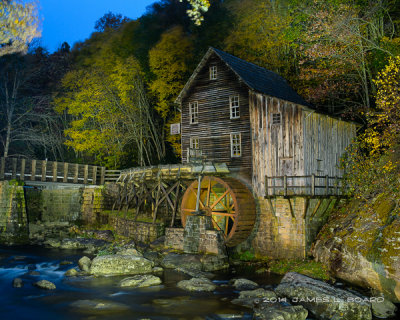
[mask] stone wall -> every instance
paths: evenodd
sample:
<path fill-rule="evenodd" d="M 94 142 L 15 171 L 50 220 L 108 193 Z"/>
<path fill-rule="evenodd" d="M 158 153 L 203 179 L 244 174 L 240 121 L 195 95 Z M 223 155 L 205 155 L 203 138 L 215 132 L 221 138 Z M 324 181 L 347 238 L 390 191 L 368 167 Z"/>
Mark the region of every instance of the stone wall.
<path fill-rule="evenodd" d="M 165 233 L 165 225 L 162 223 L 156 223 L 142 222 L 138 221 L 136 222 L 132 219 L 128 219 L 117 216 L 117 213 L 114 214 L 110 213 L 103 213 L 97 215 L 97 225 L 108 225 L 118 234 L 129 238 L 134 240 L 138 242 L 149 243 L 164 235 Z"/>
<path fill-rule="evenodd" d="M 25 204 L 24 190 L 22 185 L 14 181 L 2 181 L 0 184 L 0 243 L 11 244 L 22 244 L 28 242 L 28 222 Z"/>
<path fill-rule="evenodd" d="M 82 216 L 82 220 L 87 224 L 93 224 L 97 222 L 97 216 L 101 213 L 104 208 L 104 203 L 105 201 L 103 191 L 104 193 L 104 187 L 94 186 L 88 186 L 83 190 L 82 199 L 82 204 L 81 208 Z"/>
<path fill-rule="evenodd" d="M 187 253 L 210 253 L 220 255 L 226 255 L 225 243 L 221 232 L 216 230 L 213 228 L 210 216 L 188 216 L 186 219 L 186 223 L 185 228 L 166 228 L 165 239 L 164 244 L 169 247 L 180 250 L 182 250 Z"/>
<path fill-rule="evenodd" d="M 249 250 L 253 250 L 257 256 L 276 258 L 295 258 L 302 259 L 306 257 L 310 249 L 312 243 L 316 235 L 327 219 L 332 207 L 336 203 L 336 198 L 317 198 L 295 197 L 287 198 L 279 197 L 269 199 L 259 198 L 258 201 L 259 207 L 258 218 L 252 234 L 246 243 L 242 244 L 238 249 L 240 251 Z"/>

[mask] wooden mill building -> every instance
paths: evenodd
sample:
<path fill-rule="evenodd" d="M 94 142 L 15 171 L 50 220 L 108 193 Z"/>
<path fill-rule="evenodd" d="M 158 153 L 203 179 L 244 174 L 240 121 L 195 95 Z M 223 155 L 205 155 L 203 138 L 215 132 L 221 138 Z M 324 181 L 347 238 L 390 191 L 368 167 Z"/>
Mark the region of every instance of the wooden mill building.
<path fill-rule="evenodd" d="M 183 163 L 190 162 L 192 155 L 201 154 L 204 160 L 216 163 L 227 163 L 230 177 L 222 178 L 233 185 L 238 185 L 233 179 L 238 179 L 251 190 L 246 197 L 243 185 L 235 194 L 244 205 L 242 210 L 238 204 L 237 228 L 233 226 L 235 245 L 241 241 L 239 248 L 254 251 L 257 255 L 278 258 L 305 258 L 316 236 L 340 196 L 340 180 L 339 159 L 356 134 L 356 124 L 319 112 L 292 89 L 285 79 L 275 73 L 211 47 L 197 67 L 176 100 L 181 106 L 181 136 L 183 155 Z M 250 218 L 250 210 L 246 207 L 253 193 L 256 209 L 253 218 Z M 202 183 L 200 196 L 209 193 L 211 183 Z M 225 206 L 225 217 L 230 215 L 229 206 Z M 182 203 L 183 215 L 189 205 Z M 209 197 L 202 196 L 203 201 L 208 201 Z M 231 226 L 228 221 L 225 230 Z M 194 192 L 189 191 L 192 197 Z"/>
<path fill-rule="evenodd" d="M 266 194 L 265 177 L 294 176 L 300 177 L 315 174 L 319 176 L 342 176 L 337 166 L 339 159 L 356 134 L 356 125 L 317 111 L 290 87 L 284 78 L 275 73 L 214 48 L 210 48 L 199 64 L 176 100 L 181 106 L 182 117 L 181 124 L 182 150 L 182 162 L 188 162 L 188 150 L 199 149 L 206 160 L 226 163 L 231 171 L 235 171 L 244 180 L 251 181 L 254 192 L 260 196 Z"/>

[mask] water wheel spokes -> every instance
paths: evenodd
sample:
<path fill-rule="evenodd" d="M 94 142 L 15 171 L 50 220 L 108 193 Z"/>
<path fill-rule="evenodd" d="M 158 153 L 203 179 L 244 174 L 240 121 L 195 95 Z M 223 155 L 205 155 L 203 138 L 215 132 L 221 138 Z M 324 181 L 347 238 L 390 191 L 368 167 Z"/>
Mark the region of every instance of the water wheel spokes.
<path fill-rule="evenodd" d="M 237 180 L 232 178 L 226 178 L 222 179 L 217 177 L 206 176 L 200 182 L 199 212 L 196 211 L 196 206 L 198 185 L 198 181 L 194 181 L 188 188 L 184 195 L 182 202 L 181 209 L 182 224 L 185 226 L 187 216 L 201 213 L 207 215 L 211 216 L 214 228 L 221 231 L 225 238 L 227 245 L 236 245 L 246 238 L 254 225 L 255 217 L 255 205 L 253 197 L 249 190 L 241 183 Z"/>

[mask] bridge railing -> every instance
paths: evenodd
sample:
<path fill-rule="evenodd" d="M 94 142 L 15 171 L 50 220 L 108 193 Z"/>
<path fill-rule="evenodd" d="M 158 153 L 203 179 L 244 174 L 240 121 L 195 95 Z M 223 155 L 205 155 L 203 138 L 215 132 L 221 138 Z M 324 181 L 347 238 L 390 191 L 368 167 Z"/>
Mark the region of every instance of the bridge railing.
<path fill-rule="evenodd" d="M 22 159 L 6 157 L 2 157 L 0 160 L 0 180 L 10 180 L 15 179 L 23 181 L 59 182 L 66 183 L 83 184 L 102 185 L 105 181 L 105 167 L 79 164 L 43 160 L 27 159 Z"/>
<path fill-rule="evenodd" d="M 342 195 L 343 181 L 341 177 L 335 176 L 321 176 L 313 174 L 314 175 L 302 176 L 283 176 L 265 177 L 265 197 L 278 196 L 338 196 Z"/>

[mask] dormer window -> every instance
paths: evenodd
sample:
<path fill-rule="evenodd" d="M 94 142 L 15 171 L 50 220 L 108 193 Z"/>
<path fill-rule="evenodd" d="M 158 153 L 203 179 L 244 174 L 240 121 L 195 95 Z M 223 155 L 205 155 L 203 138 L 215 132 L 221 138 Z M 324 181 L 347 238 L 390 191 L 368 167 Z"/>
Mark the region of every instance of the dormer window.
<path fill-rule="evenodd" d="M 239 98 L 239 96 L 231 96 L 229 97 L 230 107 L 230 119 L 235 119 L 240 118 Z"/>
<path fill-rule="evenodd" d="M 210 71 L 210 80 L 216 80 L 217 78 L 217 66 L 210 66 L 209 73 Z"/>
<path fill-rule="evenodd" d="M 190 124 L 197 124 L 198 122 L 198 102 L 196 101 L 194 102 L 189 103 L 189 112 Z"/>

